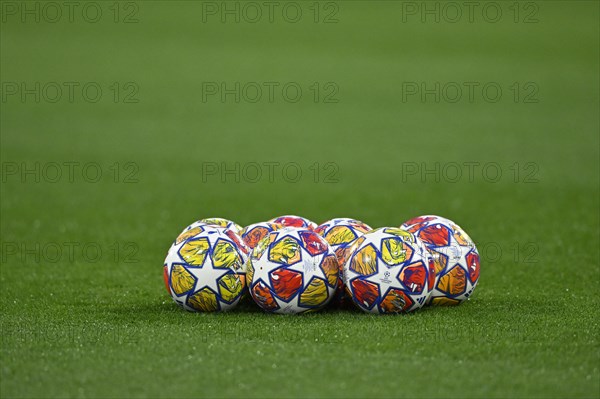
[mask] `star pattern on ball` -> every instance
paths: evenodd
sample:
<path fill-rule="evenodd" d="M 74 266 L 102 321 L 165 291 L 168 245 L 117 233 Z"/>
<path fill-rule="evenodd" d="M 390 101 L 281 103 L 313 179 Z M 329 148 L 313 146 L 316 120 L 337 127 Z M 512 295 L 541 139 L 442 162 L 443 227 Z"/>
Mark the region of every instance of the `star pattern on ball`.
<path fill-rule="evenodd" d="M 326 277 L 324 272 L 320 266 L 321 260 L 323 259 L 323 255 L 330 255 L 326 252 L 323 254 L 317 256 L 311 257 L 309 253 L 302 248 L 303 255 L 302 253 L 303 258 L 307 260 L 310 259 L 310 262 L 307 266 L 306 262 L 299 262 L 293 265 L 288 267 L 289 270 L 300 272 L 303 276 L 303 289 L 305 289 L 313 278 L 316 277 L 321 279 L 327 281 L 327 277 Z"/>
<path fill-rule="evenodd" d="M 279 309 L 284 313 L 296 313 L 294 312 L 295 302 L 297 301 L 298 297 L 296 296 L 292 297 L 289 302 L 287 302 L 282 299 L 281 299 L 275 295 L 273 295 L 273 297 L 278 306 L 278 310 Z"/>
<path fill-rule="evenodd" d="M 277 263 L 270 262 L 260 261 L 261 260 L 253 262 L 254 271 L 253 280 L 253 284 L 256 284 L 260 279 L 268 286 L 270 286 L 270 276 L 271 272 L 285 266 Z"/>
<path fill-rule="evenodd" d="M 213 261 L 207 260 L 201 268 L 195 267 L 187 267 L 187 269 L 196 279 L 195 285 L 192 294 L 206 287 L 210 288 L 212 290 L 217 294 L 219 293 L 218 282 L 220 278 L 232 270 L 228 268 L 214 268 L 212 262 Z"/>
<path fill-rule="evenodd" d="M 344 272 L 342 275 L 342 279 L 344 284 L 348 286 L 349 282 L 358 276 L 359 276 L 359 274 L 355 272 L 350 268 L 345 268 Z"/>
<path fill-rule="evenodd" d="M 447 257 L 448 259 L 448 269 L 457 264 L 461 266 L 464 270 L 469 271 L 468 263 L 466 259 L 467 254 L 471 252 L 474 249 L 470 246 L 463 246 L 459 244 L 456 240 L 452 234 L 450 240 L 447 246 L 433 247 L 431 249 Z"/>
<path fill-rule="evenodd" d="M 398 278 L 398 273 L 402 269 L 396 266 L 392 267 L 389 267 L 382 262 L 378 262 L 378 271 L 374 274 L 365 278 L 364 280 L 371 282 L 379 286 L 380 293 L 380 297 L 383 298 L 389 290 L 391 288 L 398 288 L 405 289 L 404 285 L 400 281 Z"/>

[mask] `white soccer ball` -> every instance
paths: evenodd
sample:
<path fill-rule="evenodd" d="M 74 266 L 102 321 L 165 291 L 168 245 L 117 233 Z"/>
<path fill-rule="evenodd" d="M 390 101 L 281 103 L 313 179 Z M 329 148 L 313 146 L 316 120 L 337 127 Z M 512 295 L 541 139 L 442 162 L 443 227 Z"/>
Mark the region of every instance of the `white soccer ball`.
<path fill-rule="evenodd" d="M 339 269 L 337 259 L 331 247 L 326 241 L 311 229 L 289 227 L 272 232 L 261 240 L 253 250 L 247 262 L 247 278 L 249 291 L 253 299 L 260 307 L 269 312 L 280 313 L 301 313 L 321 309 L 332 299 L 338 285 Z"/>
<path fill-rule="evenodd" d="M 427 301 L 435 283 L 435 273 L 431 256 L 423 243 L 411 233 L 396 227 L 383 227 L 364 234 L 350 245 L 344 268 L 343 276 L 346 289 L 356 305 L 364 311 L 374 313 L 391 313 L 410 312 L 421 308 Z"/>
<path fill-rule="evenodd" d="M 242 242 L 240 237 L 232 230 L 215 226 L 203 225 L 200 232 L 190 237 L 177 241 L 170 249 L 164 262 L 163 275 L 168 292 L 176 303 L 188 311 L 209 312 L 229 310 L 237 305 L 244 293 L 245 285 L 245 271 L 244 267 L 249 251 Z"/>

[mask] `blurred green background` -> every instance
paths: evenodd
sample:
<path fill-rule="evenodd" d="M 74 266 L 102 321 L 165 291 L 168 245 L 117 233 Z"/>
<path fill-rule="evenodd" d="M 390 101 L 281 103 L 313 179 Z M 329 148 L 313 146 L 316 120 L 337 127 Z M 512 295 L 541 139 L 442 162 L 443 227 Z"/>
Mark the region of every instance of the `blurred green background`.
<path fill-rule="evenodd" d="M 62 3 L 1 1 L 1 185 L 1 397 L 170 397 L 175 396 L 232 397 L 565 397 L 599 397 L 600 351 L 598 340 L 599 226 L 599 2 L 593 1 L 481 2 L 471 10 L 463 3 L 382 1 L 292 2 L 261 3 L 172 1 L 82 2 L 70 9 Z M 237 311 L 221 315 L 186 314 L 166 294 L 161 277 L 162 260 L 173 238 L 193 220 L 219 215 L 245 225 L 290 212 L 320 222 L 335 217 L 354 217 L 374 226 L 395 226 L 418 214 L 438 214 L 455 220 L 475 239 L 482 254 L 482 275 L 472 300 L 456 308 L 435 308 L 400 317 L 373 317 L 354 310 L 330 310 L 300 317 L 273 317 L 247 303 Z M 256 86 L 263 96 L 254 102 Z"/>

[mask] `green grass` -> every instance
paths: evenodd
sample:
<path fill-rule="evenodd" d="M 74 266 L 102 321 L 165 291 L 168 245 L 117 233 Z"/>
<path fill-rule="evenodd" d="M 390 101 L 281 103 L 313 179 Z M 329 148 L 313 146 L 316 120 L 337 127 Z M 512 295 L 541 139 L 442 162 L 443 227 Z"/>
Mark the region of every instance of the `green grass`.
<path fill-rule="evenodd" d="M 100 3 L 107 16 L 97 23 L 22 23 L 10 16 L 1 26 L 1 82 L 98 82 L 104 90 L 101 101 L 48 102 L 10 97 L 1 103 L 1 154 L 3 170 L 11 165 L 57 162 L 99 163 L 104 175 L 96 184 L 64 176 L 56 183 L 6 175 L 1 188 L 2 265 L 0 270 L 1 298 L 0 396 L 7 397 L 600 397 L 599 303 L 599 4 L 591 1 L 539 1 L 538 24 L 513 23 L 508 2 L 500 2 L 506 17 L 497 23 L 421 23 L 418 16 L 402 23 L 402 2 L 339 1 L 338 24 L 314 24 L 306 2 L 301 3 L 307 17 L 300 22 L 202 23 L 201 3 L 141 1 L 136 24 L 113 24 L 108 3 Z M 228 314 L 190 314 L 179 309 L 165 293 L 161 275 L 165 252 L 182 227 L 201 217 L 223 216 L 244 225 L 289 212 L 320 222 L 333 217 L 358 217 L 373 226 L 397 225 L 418 214 L 435 213 L 454 219 L 478 242 L 483 257 L 480 282 L 471 301 L 455 308 L 432 308 L 399 317 L 373 317 L 354 309 L 332 310 L 296 317 L 268 315 L 248 302 Z M 305 93 L 300 102 L 202 102 L 202 81 L 250 82 L 299 82 Z M 402 101 L 402 82 L 496 82 L 504 89 L 501 101 Z M 254 183 L 202 177 L 202 162 L 297 162 L 305 173 L 297 183 L 286 182 L 280 175 Z M 402 175 L 402 164 L 498 163 L 503 173 L 498 182 L 489 183 L 478 168 L 472 183 L 466 174 L 458 182 Z M 111 83 L 136 82 L 138 104 L 113 103 Z M 312 102 L 311 83 L 336 82 L 338 103 Z M 537 103 L 513 102 L 510 85 L 533 82 L 538 86 Z M 311 164 L 338 164 L 337 183 L 313 182 Z M 122 183 L 129 161 L 138 165 L 137 183 Z M 80 250 L 88 242 L 102 249 L 98 260 Z M 524 183 L 529 161 L 538 166 L 534 182 Z M 43 250 L 40 259 L 14 245 Z M 71 260 L 65 246 L 72 241 L 79 244 Z M 117 161 L 121 173 L 116 184 L 110 167 Z M 53 263 L 55 243 L 64 251 Z M 517 183 L 510 166 L 519 164 Z"/>

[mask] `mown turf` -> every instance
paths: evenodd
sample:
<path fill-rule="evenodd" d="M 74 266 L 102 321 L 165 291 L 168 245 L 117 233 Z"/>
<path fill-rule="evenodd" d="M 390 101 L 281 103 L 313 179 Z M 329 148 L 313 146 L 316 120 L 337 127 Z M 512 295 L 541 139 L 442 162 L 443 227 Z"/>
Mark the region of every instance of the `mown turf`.
<path fill-rule="evenodd" d="M 139 2 L 138 24 L 113 23 L 109 3 L 100 3 L 107 16 L 95 25 L 76 18 L 74 23 L 21 22 L 10 15 L 1 25 L 1 78 L 5 95 L 6 82 L 99 82 L 105 93 L 97 104 L 81 100 L 37 103 L 30 97 L 9 96 L 1 102 L 2 211 L 1 324 L 1 397 L 33 397 L 599 397 L 600 356 L 598 340 L 599 277 L 599 7 L 597 1 L 538 2 L 537 23 L 513 23 L 509 2 L 500 2 L 505 17 L 498 23 L 487 23 L 479 15 L 473 23 L 420 22 L 420 15 L 403 22 L 402 2 L 338 1 L 337 24 L 313 23 L 308 2 L 299 3 L 307 16 L 299 22 L 220 23 L 217 17 L 203 24 L 201 2 Z M 179 309 L 165 293 L 161 275 L 163 258 L 171 241 L 184 226 L 201 217 L 222 216 L 247 224 L 287 213 L 301 214 L 318 222 L 334 217 L 356 217 L 374 226 L 397 225 L 416 215 L 433 212 L 456 220 L 479 243 L 482 259 L 481 280 L 471 301 L 456 308 L 432 308 L 401 317 L 374 317 L 355 310 L 334 310 L 297 317 L 268 316 L 248 302 L 229 314 L 189 314 Z M 299 82 L 305 94 L 299 102 L 202 101 L 202 82 Z M 403 102 L 402 82 L 458 82 L 499 83 L 504 95 L 496 104 L 478 97 L 453 103 L 413 97 Z M 304 172 L 298 182 L 289 182 L 277 173 L 271 183 L 266 173 L 255 183 L 221 175 L 202 177 L 205 162 L 298 163 Z M 94 184 L 77 175 L 69 182 L 66 166 L 58 182 L 35 182 L 35 176 L 6 175 L 8 168 L 69 161 L 99 164 L 104 176 Z M 447 175 L 406 175 L 407 167 L 436 167 L 459 163 L 464 176 L 454 183 L 450 168 Z M 314 82 L 337 84 L 337 103 L 314 102 L 309 86 Z M 138 84 L 138 103 L 113 102 L 110 84 Z M 516 82 L 539 88 L 535 103 L 515 102 L 509 87 Z M 325 182 L 328 161 L 340 168 L 331 182 Z M 483 164 L 502 170 L 496 183 L 491 168 L 482 176 Z M 471 182 L 465 162 L 479 162 Z M 132 183 L 122 182 L 135 165 L 139 168 Z M 317 162 L 321 172 L 315 184 L 312 165 Z"/>

